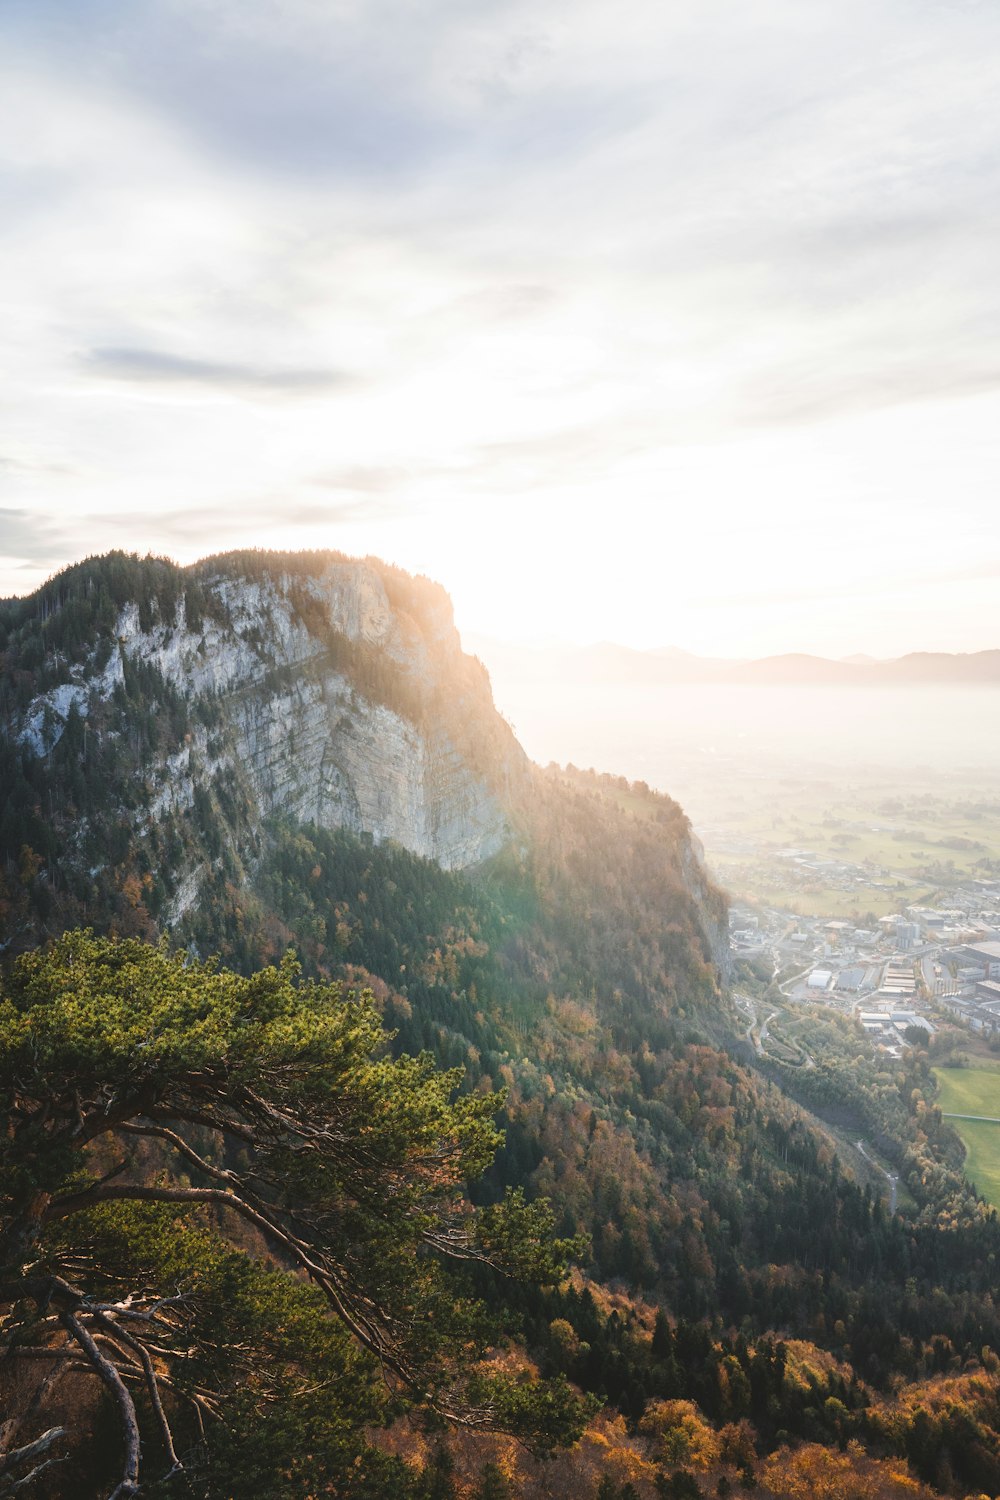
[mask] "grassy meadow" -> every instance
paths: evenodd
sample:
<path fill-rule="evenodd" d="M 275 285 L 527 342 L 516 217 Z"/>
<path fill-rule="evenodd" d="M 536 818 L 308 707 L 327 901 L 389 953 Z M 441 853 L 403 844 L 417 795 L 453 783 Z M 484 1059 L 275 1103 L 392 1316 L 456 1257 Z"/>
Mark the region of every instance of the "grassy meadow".
<path fill-rule="evenodd" d="M 975 1115 L 1000 1118 L 1000 1067 L 971 1067 L 962 1069 L 942 1068 L 934 1069 L 939 1086 L 938 1102 L 946 1115 Z M 952 1124 L 963 1140 L 967 1153 L 965 1167 L 966 1175 L 993 1205 L 1000 1207 L 1000 1123 L 991 1123 L 987 1120 L 953 1119 Z"/>

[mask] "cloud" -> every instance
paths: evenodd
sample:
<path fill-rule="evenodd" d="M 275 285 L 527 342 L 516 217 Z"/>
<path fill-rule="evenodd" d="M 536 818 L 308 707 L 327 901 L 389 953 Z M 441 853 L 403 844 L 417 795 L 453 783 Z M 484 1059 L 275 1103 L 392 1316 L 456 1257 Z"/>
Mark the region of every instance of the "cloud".
<path fill-rule="evenodd" d="M 208 552 L 244 542 L 250 532 L 277 532 L 281 539 L 275 545 L 293 545 L 296 530 L 322 536 L 338 527 L 352 526 L 398 514 L 402 504 L 389 497 L 360 497 L 319 503 L 276 496 L 247 499 L 237 508 L 230 504 L 190 506 L 153 514 L 148 509 L 83 512 L 69 518 L 28 508 L 0 508 L 0 559 L 8 559 L 19 569 L 43 569 L 50 573 L 83 557 L 115 548 L 138 552 L 172 550 L 187 553 L 200 536 L 209 539 L 201 550 Z"/>
<path fill-rule="evenodd" d="M 470 476 L 479 487 L 514 491 L 580 484 L 604 476 L 631 457 L 668 444 L 673 438 L 652 420 L 648 411 L 636 411 L 624 416 L 618 414 L 600 421 L 560 428 L 526 437 L 478 445 L 470 455 Z"/>
<path fill-rule="evenodd" d="M 527 437 L 474 445 L 454 453 L 446 464 L 413 457 L 394 465 L 352 465 L 312 475 L 309 483 L 334 492 L 380 497 L 388 514 L 393 508 L 401 514 L 405 497 L 419 487 L 425 499 L 428 485 L 434 488 L 436 503 L 466 500 L 471 492 L 524 492 L 555 484 L 565 485 L 601 474 L 646 445 L 651 431 L 638 420 L 618 420 L 550 431 Z"/>
<path fill-rule="evenodd" d="M 986 581 L 1000 580 L 1000 557 L 961 567 L 929 572 L 913 580 L 921 585 L 926 584 L 932 585 L 942 583 Z"/>
<path fill-rule="evenodd" d="M 249 500 L 239 506 L 210 504 L 167 511 L 151 517 L 147 510 L 93 513 L 81 519 L 81 526 L 109 536 L 120 533 L 150 537 L 187 545 L 201 534 L 216 538 L 238 538 L 255 529 L 272 528 L 281 532 L 349 525 L 394 513 L 396 506 L 392 501 L 361 499 L 316 504 L 276 496 Z M 124 545 L 120 540 L 106 545 Z"/>
<path fill-rule="evenodd" d="M 465 294 L 450 305 L 446 313 L 457 318 L 479 317 L 488 320 L 504 321 L 530 318 L 549 307 L 558 299 L 558 291 L 554 288 L 543 284 L 523 283 L 501 283 Z"/>
<path fill-rule="evenodd" d="M 8 454 L 0 454 L 0 483 L 22 483 L 26 480 L 41 477 L 65 476 L 70 477 L 76 472 L 71 466 L 53 462 L 44 462 L 16 457 Z"/>
<path fill-rule="evenodd" d="M 412 478 L 415 470 L 401 466 L 354 465 L 312 476 L 310 484 L 331 490 L 383 495 L 400 488 Z"/>
<path fill-rule="evenodd" d="M 0 508 L 0 556 L 21 565 L 52 567 L 66 560 L 66 530 L 55 517 L 40 515 L 36 512 L 25 508 Z"/>
<path fill-rule="evenodd" d="M 229 163 L 251 164 L 255 171 L 309 179 L 362 174 L 367 178 L 396 177 L 462 143 L 456 124 L 427 109 L 419 79 L 429 73 L 441 28 L 401 0 L 389 0 L 376 15 L 349 4 L 333 8 L 303 0 L 277 5 L 264 0 L 235 4 L 227 0 L 153 0 L 138 13 L 127 0 L 77 0 L 68 8 L 58 0 L 12 1 L 8 23 L 18 36 L 68 67 L 81 61 L 107 92 L 137 98 L 209 152 Z"/>
<path fill-rule="evenodd" d="M 901 573 L 955 560 L 992 511 L 1000 449 L 1000 285 L 994 267 L 1000 220 L 1000 7 L 942 0 L 702 1 L 505 0 L 366 3 L 341 0 L 6 0 L 0 11 L 0 193 L 17 204 L 0 247 L 0 276 L 19 292 L 7 315 L 0 390 L 9 445 L 44 434 L 43 467 L 0 470 L 12 542 L 47 559 L 52 516 L 62 516 L 63 554 L 133 535 L 190 556 L 197 544 L 373 524 L 358 542 L 434 572 L 448 556 L 477 608 L 513 514 L 574 557 L 546 587 L 552 610 L 570 611 L 586 569 L 648 570 L 632 592 L 667 608 L 653 559 L 669 555 L 706 559 L 740 547 L 738 587 L 766 570 L 779 537 L 778 587 L 795 587 L 816 565 L 810 523 L 821 494 L 863 498 L 851 536 L 824 531 L 829 577 L 888 550 Z M 37 498 L 38 540 L 23 534 Z M 713 562 L 705 590 L 727 584 Z"/>
<path fill-rule="evenodd" d="M 994 363 L 987 352 L 972 354 L 965 365 L 956 359 L 953 350 L 942 349 L 936 358 L 928 349 L 904 362 L 883 356 L 850 371 L 828 367 L 821 358 L 809 363 L 798 362 L 783 370 L 773 371 L 747 382 L 734 403 L 737 422 L 751 426 L 788 426 L 801 425 L 930 400 L 957 400 L 1000 391 L 1000 363 Z"/>
<path fill-rule="evenodd" d="M 341 389 L 353 383 L 351 377 L 340 371 L 320 368 L 268 368 L 231 362 L 186 357 L 155 349 L 136 347 L 102 347 L 89 350 L 79 361 L 83 369 L 96 376 L 139 383 L 204 387 L 242 396 L 315 396 Z"/>

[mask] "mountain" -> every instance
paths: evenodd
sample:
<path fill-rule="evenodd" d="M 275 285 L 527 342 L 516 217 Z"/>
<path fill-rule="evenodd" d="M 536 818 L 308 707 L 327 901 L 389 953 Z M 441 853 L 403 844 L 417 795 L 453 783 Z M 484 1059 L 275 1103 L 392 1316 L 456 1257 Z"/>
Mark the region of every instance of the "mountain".
<path fill-rule="evenodd" d="M 464 638 L 468 649 L 484 662 L 496 678 L 532 681 L 562 681 L 608 683 L 666 684 L 676 682 L 713 680 L 711 675 L 739 664 L 715 662 L 671 649 L 647 652 L 609 642 L 581 646 L 564 643 L 537 645 L 519 645 L 468 632 Z"/>
<path fill-rule="evenodd" d="M 875 669 L 884 681 L 898 683 L 920 682 L 978 684 L 1000 684 L 1000 650 L 993 649 L 972 653 L 911 653 L 895 661 L 877 663 Z"/>
<path fill-rule="evenodd" d="M 862 654 L 836 661 L 806 653 L 788 653 L 752 660 L 736 660 L 702 657 L 668 648 L 645 651 L 605 642 L 586 646 L 521 646 L 470 635 L 468 645 L 499 679 L 536 682 L 631 683 L 664 687 L 685 683 L 744 685 L 892 686 L 923 684 L 1000 685 L 1000 649 L 967 654 L 913 653 L 894 660 L 877 660 Z"/>
<path fill-rule="evenodd" d="M 0 703 L 3 804 L 0 816 L 1 857 L 32 867 L 33 913 L 6 944 L 27 940 L 52 920 L 99 919 L 131 900 L 154 928 L 185 933 L 185 917 L 205 909 L 207 889 L 246 887 L 267 852 L 266 826 L 276 818 L 398 847 L 448 870 L 477 866 L 522 836 L 527 822 L 550 817 L 554 786 L 528 760 L 493 704 L 487 671 L 461 650 L 448 597 L 439 586 L 378 562 L 325 554 L 234 553 L 183 570 L 162 560 L 110 555 L 67 570 L 29 598 L 0 606 L 0 645 L 5 663 Z M 679 808 L 662 798 L 673 822 L 660 856 L 688 886 L 710 949 L 723 957 L 722 914 Z"/>
<path fill-rule="evenodd" d="M 1000 1343 L 994 1294 L 1000 1227 L 962 1177 L 960 1142 L 934 1105 L 936 1084 L 925 1053 L 915 1049 L 886 1073 L 842 1017 L 809 1016 L 787 1063 L 760 1061 L 729 998 L 726 900 L 709 879 L 683 809 L 640 782 L 530 763 L 494 706 L 485 668 L 461 650 L 444 590 L 373 559 L 245 551 L 189 566 L 113 554 L 67 569 L 30 597 L 0 605 L 0 935 L 6 957 L 75 926 L 155 941 L 253 974 L 294 946 L 305 975 L 372 989 L 397 1055 L 423 1052 L 464 1073 L 464 1090 L 504 1089 L 505 1144 L 474 1195 L 489 1206 L 511 1188 L 552 1200 L 560 1234 L 588 1237 L 578 1278 L 551 1294 L 480 1277 L 477 1288 L 521 1330 L 507 1358 L 563 1375 L 610 1403 L 608 1417 L 560 1480 L 562 1494 L 595 1488 L 587 1454 L 621 1453 L 615 1497 L 631 1472 L 641 1495 L 694 1493 L 695 1469 L 729 1485 L 792 1436 L 809 1446 L 868 1442 L 875 1457 L 845 1457 L 848 1467 L 912 1456 L 923 1479 L 941 1472 L 1000 1489 L 1000 1440 L 988 1436 L 1000 1384 L 982 1352 Z M 896 1388 L 947 1371 L 969 1371 L 970 1384 L 930 1426 Z M 864 1136 L 899 1173 L 906 1212 L 886 1213 L 883 1176 L 854 1147 Z M 742 971 L 740 987 L 765 997 L 770 978 Z M 783 1495 L 771 1470 L 761 1465 L 762 1494 Z M 609 672 L 623 648 L 598 650 Z"/>
<path fill-rule="evenodd" d="M 971 654 L 927 653 L 911 653 L 895 660 L 881 661 L 868 660 L 838 661 L 802 654 L 790 654 L 765 658 L 728 669 L 717 680 L 757 683 L 785 682 L 855 686 L 891 686 L 917 684 L 979 684 L 994 685 L 1000 683 L 1000 650 L 987 650 Z"/>
<path fill-rule="evenodd" d="M 112 722 L 129 698 L 156 698 L 186 722 L 149 739 L 142 762 L 147 807 L 154 817 L 188 810 L 198 787 L 224 789 L 260 817 L 279 810 L 294 817 L 395 841 L 448 867 L 471 864 L 500 848 L 508 830 L 502 804 L 527 769 L 523 754 L 493 708 L 486 671 L 462 655 L 445 591 L 381 565 L 333 558 L 318 565 L 290 559 L 280 572 L 251 557 L 221 559 L 184 575 L 164 563 L 146 563 L 131 582 L 128 560 L 113 557 L 65 574 L 32 601 L 6 607 L 8 640 L 18 641 L 40 618 L 50 653 L 42 672 L 43 689 L 9 703 L 8 726 L 14 740 L 44 760 L 56 753 L 65 733 L 75 738 L 85 724 L 98 757 L 121 731 Z M 78 629 L 88 610 L 91 638 Z M 15 656 L 13 676 L 24 672 Z"/>

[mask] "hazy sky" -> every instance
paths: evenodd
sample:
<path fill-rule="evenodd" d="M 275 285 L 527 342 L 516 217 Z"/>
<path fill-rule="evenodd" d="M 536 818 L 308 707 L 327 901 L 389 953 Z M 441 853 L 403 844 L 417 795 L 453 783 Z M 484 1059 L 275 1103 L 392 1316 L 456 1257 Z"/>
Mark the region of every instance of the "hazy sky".
<path fill-rule="evenodd" d="M 888 654 L 914 648 L 975 649 L 1000 644 L 1000 6 L 986 0 L 618 0 L 5 0 L 0 10 L 0 593 L 23 593 L 64 562 L 113 546 L 167 552 L 183 561 L 232 545 L 323 546 L 379 554 L 444 581 L 464 627 L 510 638 L 554 636 L 735 654 L 787 649 Z"/>

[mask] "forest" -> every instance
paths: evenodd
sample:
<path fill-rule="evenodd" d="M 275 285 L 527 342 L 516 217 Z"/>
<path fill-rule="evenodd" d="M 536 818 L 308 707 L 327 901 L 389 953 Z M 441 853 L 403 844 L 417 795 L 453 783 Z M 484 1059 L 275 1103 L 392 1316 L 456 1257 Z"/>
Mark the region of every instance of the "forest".
<path fill-rule="evenodd" d="M 77 1363 L 96 1365 L 81 1339 L 128 1298 L 168 1282 L 187 1289 L 147 1354 L 165 1381 L 182 1346 L 197 1350 L 180 1382 L 215 1409 L 159 1403 L 191 1461 L 174 1477 L 142 1350 L 117 1337 L 142 1443 L 156 1459 L 139 1480 L 112 1474 L 121 1406 L 109 1381 L 91 1375 L 87 1433 L 106 1458 L 88 1460 L 86 1493 L 258 1495 L 263 1472 L 275 1496 L 398 1494 L 426 1500 L 579 1494 L 604 1500 L 720 1494 L 867 1496 L 1000 1493 L 1000 1315 L 995 1300 L 1000 1224 L 963 1178 L 961 1145 L 941 1113 L 926 1051 L 877 1067 L 848 1028 L 832 1024 L 809 1039 L 818 1066 L 797 1076 L 750 1058 L 725 990 L 725 899 L 697 866 L 683 810 L 642 784 L 570 768 L 533 768 L 518 785 L 506 847 L 474 870 L 449 871 L 396 845 L 278 815 L 259 820 L 240 776 L 210 767 L 228 732 L 224 702 L 178 689 L 147 661 L 126 657 L 120 682 L 84 715 L 71 705 L 55 742 L 0 734 L 1 1087 L 12 1128 L 0 1155 L 7 1260 L 4 1385 L 13 1408 L 0 1440 L 0 1496 L 63 1450 L 27 1451 L 43 1435 L 13 1349 L 74 1337 Z M 206 569 L 115 557 L 84 565 L 0 612 L 5 725 L 82 663 L 97 672 L 122 608 L 191 621 L 221 607 Z M 904 1179 L 908 1205 L 894 1216 L 843 1160 L 833 1123 L 857 1119 Z M 362 1193 L 335 1233 L 331 1215 L 359 1186 L 350 1173 L 375 1101 L 386 1110 L 378 1157 L 391 1228 Z M 151 759 L 191 742 L 207 746 L 189 806 L 158 807 L 145 771 Z M 291 1172 L 306 1108 L 316 1109 L 319 1070 L 344 1158 Z M 414 1304 L 402 1355 L 385 1330 L 385 1292 L 403 1286 L 446 1309 L 434 1345 Z M 391 663 L 374 672 L 360 651 L 340 662 L 364 691 L 403 703 L 411 688 Z M 440 1159 L 440 1176 L 409 1178 L 426 1132 L 475 1142 Z M 406 611 L 439 608 L 436 586 L 386 572 L 387 589 Z M 507 730 L 475 724 L 466 739 L 496 773 Z M 499 1395 L 452 1389 L 472 1348 Z M 448 1257 L 436 1234 L 470 1236 L 474 1222 L 488 1226 L 475 1254 Z M 55 1461 L 31 1482 L 40 1497 L 70 1494 Z M 126 1089 L 132 1102 L 109 1136 L 90 1127 Z M 167 921 L 191 868 L 202 870 L 198 900 Z M 79 1208 L 30 1228 L 40 1194 Z M 258 1100 L 281 1111 L 283 1136 L 262 1137 Z M 208 1195 L 232 1191 L 245 1192 L 258 1224 Z M 46 1262 L 27 1291 L 14 1285 L 29 1250 Z M 144 1070 L 155 1062 L 171 1097 L 143 1094 Z M 228 1080 L 211 1104 L 197 1093 L 214 1068 Z M 538 1253 L 512 1259 L 517 1223 Z M 136 974 L 157 1004 L 135 1011 Z M 254 554 L 225 566 L 251 573 L 267 564 Z M 490 1405 L 490 1421 L 456 1420 Z M 455 696 L 476 677 L 463 665 Z"/>

